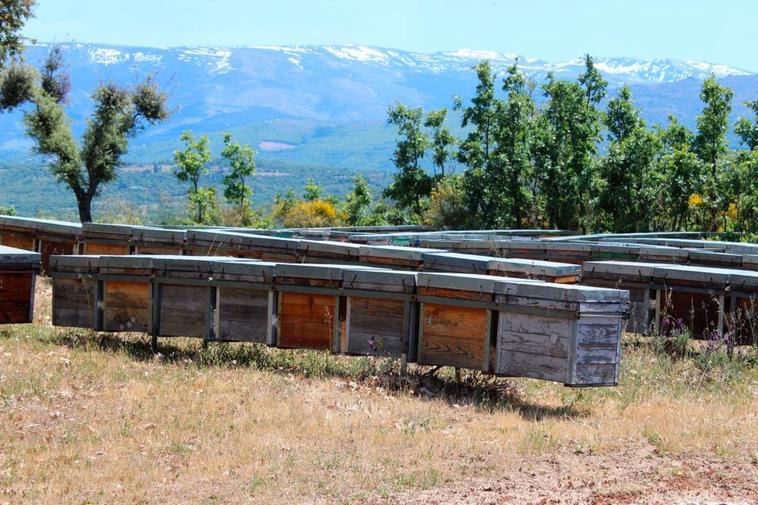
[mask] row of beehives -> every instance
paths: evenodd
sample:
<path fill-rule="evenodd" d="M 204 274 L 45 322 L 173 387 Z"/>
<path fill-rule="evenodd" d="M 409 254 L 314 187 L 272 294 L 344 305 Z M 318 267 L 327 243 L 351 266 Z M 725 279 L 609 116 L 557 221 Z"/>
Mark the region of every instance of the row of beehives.
<path fill-rule="evenodd" d="M 40 255 L 37 253 L 4 246 L 0 246 L 0 324 L 19 323 L 31 322 L 33 317 L 34 294 L 36 276 L 40 267 Z"/>
<path fill-rule="evenodd" d="M 178 230 L 124 225 L 92 224 L 79 225 L 34 219 L 12 217 L 0 218 L 0 243 L 38 251 L 42 254 L 43 270 L 47 271 L 51 255 L 90 254 L 124 255 L 129 254 L 176 254 L 244 257 L 272 261 L 323 263 L 359 264 L 416 270 L 458 272 L 538 279 L 554 282 L 577 283 L 581 269 L 575 265 L 517 259 L 506 259 L 449 253 L 443 250 L 388 246 L 371 246 L 342 242 L 275 237 L 251 233 L 201 229 Z"/>
<path fill-rule="evenodd" d="M 506 376 L 522 376 L 556 381 L 577 387 L 617 384 L 622 321 L 628 310 L 628 291 L 475 275 L 408 272 L 357 266 L 271 263 L 237 258 L 174 256 L 54 256 L 50 267 L 53 281 L 53 324 L 63 326 L 85 327 L 106 331 L 137 331 L 163 337 L 178 336 L 203 338 L 208 341 L 250 341 L 286 348 L 319 349 L 348 354 L 390 356 L 425 365 L 442 365 L 479 370 Z"/>

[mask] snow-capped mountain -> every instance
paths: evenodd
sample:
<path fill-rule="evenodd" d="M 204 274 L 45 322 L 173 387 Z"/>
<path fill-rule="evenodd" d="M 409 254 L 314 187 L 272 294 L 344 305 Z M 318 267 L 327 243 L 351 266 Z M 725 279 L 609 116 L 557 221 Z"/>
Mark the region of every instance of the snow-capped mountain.
<path fill-rule="evenodd" d="M 470 97 L 476 82 L 471 66 L 488 59 L 500 75 L 517 60 L 519 67 L 539 83 L 551 72 L 556 78 L 573 79 L 585 68 L 582 57 L 563 62 L 549 62 L 528 56 L 470 49 L 429 54 L 357 45 L 306 46 L 190 47 L 160 48 L 71 43 L 60 44 L 73 82 L 69 108 L 76 130 L 81 130 L 91 107 L 89 95 L 98 83 L 109 80 L 128 85 L 152 74 L 168 93 L 173 114 L 168 122 L 148 130 L 133 144 L 132 155 L 144 152 L 169 156 L 182 129 L 213 134 L 226 129 L 269 131 L 269 136 L 251 135 L 249 142 L 265 147 L 283 142 L 305 147 L 314 137 L 320 140 L 319 152 L 344 150 L 377 152 L 370 166 L 388 166 L 390 154 L 379 151 L 376 145 L 361 145 L 345 138 L 331 143 L 324 140 L 332 130 L 350 124 L 349 133 L 381 125 L 385 142 L 393 137 L 385 123 L 387 106 L 397 101 L 429 108 L 450 107 L 454 96 Z M 595 57 L 595 63 L 613 89 L 629 83 L 646 119 L 663 122 L 669 114 L 675 114 L 686 124 L 692 124 L 699 109 L 698 91 L 699 81 L 712 73 L 735 88 L 735 111 L 740 112 L 740 102 L 758 97 L 758 75 L 742 69 L 696 61 Z M 28 141 L 24 137 L 19 113 L 0 115 L 0 161 L 28 153 Z M 25 60 L 37 66 L 43 60 L 52 45 L 39 44 L 28 47 Z M 297 149 L 280 149 L 267 154 L 297 161 Z M 283 132 L 281 122 L 298 125 Z M 304 130 L 315 133 L 309 137 L 292 132 Z M 156 149 L 144 147 L 162 142 L 166 145 Z M 301 159 L 312 159 L 312 150 Z"/>

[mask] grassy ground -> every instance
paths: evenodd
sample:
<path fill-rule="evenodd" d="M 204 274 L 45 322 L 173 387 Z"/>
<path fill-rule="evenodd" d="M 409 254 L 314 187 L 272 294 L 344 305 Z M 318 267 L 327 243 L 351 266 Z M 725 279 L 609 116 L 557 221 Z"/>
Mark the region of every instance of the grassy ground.
<path fill-rule="evenodd" d="M 605 503 L 663 503 L 694 499 L 747 503 L 758 502 L 758 372 L 755 367 L 722 365 L 707 370 L 690 360 L 674 360 L 653 352 L 646 342 L 628 336 L 624 350 L 621 386 L 613 388 L 577 390 L 534 380 L 491 380 L 472 374 L 456 385 L 449 370 L 428 378 L 424 370 L 412 368 L 409 378 L 398 377 L 396 364 L 383 360 L 335 357 L 320 353 L 275 350 L 253 345 L 223 344 L 201 349 L 197 341 L 163 339 L 162 355 L 152 356 L 144 334 L 107 335 L 49 326 L 49 286 L 41 283 L 36 324 L 0 328 L 0 503 L 480 503 L 484 502 Z"/>

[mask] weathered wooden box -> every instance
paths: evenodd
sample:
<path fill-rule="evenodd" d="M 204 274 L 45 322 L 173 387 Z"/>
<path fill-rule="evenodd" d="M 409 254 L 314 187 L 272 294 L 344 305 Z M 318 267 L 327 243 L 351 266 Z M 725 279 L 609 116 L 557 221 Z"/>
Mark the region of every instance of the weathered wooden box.
<path fill-rule="evenodd" d="M 506 376 L 530 377 L 560 382 L 572 386 L 603 386 L 617 384 L 622 321 L 628 310 L 628 292 L 518 279 L 505 279 L 488 276 L 457 274 L 435 274 L 419 273 L 417 293 L 421 302 L 418 363 L 471 368 Z"/>
<path fill-rule="evenodd" d="M 326 240 L 322 241 L 304 239 L 299 241 L 298 246 L 298 256 L 299 260 L 306 263 L 355 264 L 359 263 L 360 259 L 359 257 L 360 245 L 351 243 Z"/>
<path fill-rule="evenodd" d="M 273 286 L 275 264 L 249 260 L 214 262 L 212 266 L 212 279 L 211 284 L 215 290 L 215 315 L 213 339 L 223 341 L 245 341 L 274 344 L 273 332 L 276 302 Z"/>
<path fill-rule="evenodd" d="M 444 250 L 398 246 L 383 246 L 379 245 L 375 246 L 364 245 L 359 248 L 360 263 L 382 267 L 396 268 L 410 270 L 420 270 L 423 264 L 423 258 L 424 254 L 445 252 Z"/>
<path fill-rule="evenodd" d="M 101 293 L 101 284 L 98 279 L 99 269 L 99 256 L 80 255 L 66 256 L 61 255 L 50 257 L 50 274 L 52 278 L 53 296 L 53 325 L 58 326 L 88 328 L 97 330 L 102 329 L 102 320 L 100 307 Z"/>
<path fill-rule="evenodd" d="M 341 337 L 338 347 L 332 351 L 350 354 L 401 357 L 405 355 L 408 361 L 415 361 L 418 314 L 417 304 L 413 299 L 416 287 L 416 274 L 412 272 L 403 272 L 387 270 L 374 270 L 344 269 L 342 284 L 346 300 L 346 319 L 345 330 Z"/>
<path fill-rule="evenodd" d="M 185 231 L 172 229 L 140 226 L 135 226 L 131 228 L 130 244 L 132 253 L 146 255 L 180 255 L 184 253 Z"/>
<path fill-rule="evenodd" d="M 51 255 L 70 255 L 78 253 L 81 230 L 81 224 L 60 221 L 12 216 L 0 216 L 0 244 L 41 253 L 42 272 L 47 272 L 49 265 L 49 259 Z"/>
<path fill-rule="evenodd" d="M 133 226 L 126 225 L 91 223 L 84 223 L 82 227 L 83 255 L 127 255 L 131 253 L 130 240 Z"/>
<path fill-rule="evenodd" d="M 735 311 L 741 300 L 749 300 L 758 296 L 758 272 L 699 266 L 633 262 L 589 262 L 584 265 L 583 282 L 595 286 L 615 286 L 632 291 L 633 317 L 641 320 L 630 330 L 644 332 L 653 329 L 664 332 L 669 332 L 677 328 L 688 328 L 695 338 L 707 337 L 715 331 L 722 335 L 728 330 L 726 317 Z"/>
<path fill-rule="evenodd" d="M 153 288 L 153 323 L 152 333 L 159 336 L 209 338 L 213 337 L 213 315 L 215 291 L 211 286 L 213 274 L 213 263 L 219 259 L 214 257 L 180 256 L 155 256 L 153 260 L 154 273 Z"/>
<path fill-rule="evenodd" d="M 101 284 L 103 330 L 115 332 L 124 331 L 148 333 L 152 331 L 152 300 L 153 257 L 148 255 L 134 255 L 130 256 L 101 256 L 99 262 L 99 271 L 97 277 Z"/>
<path fill-rule="evenodd" d="M 544 280 L 549 282 L 570 283 L 577 283 L 581 273 L 581 267 L 573 264 L 516 258 L 499 258 L 495 257 L 446 252 L 427 254 L 423 256 L 423 271 L 468 273 Z"/>
<path fill-rule="evenodd" d="M 4 246 L 0 246 L 0 324 L 19 323 L 27 323 L 33 320 L 35 285 L 36 276 L 39 271 L 41 259 L 38 253 Z"/>
<path fill-rule="evenodd" d="M 277 264 L 275 270 L 275 288 L 278 294 L 277 332 L 276 345 L 285 348 L 301 348 L 331 350 L 333 341 L 339 341 L 343 330 L 345 307 L 340 302 L 339 292 L 342 279 L 342 267 L 337 265 L 285 264 Z"/>

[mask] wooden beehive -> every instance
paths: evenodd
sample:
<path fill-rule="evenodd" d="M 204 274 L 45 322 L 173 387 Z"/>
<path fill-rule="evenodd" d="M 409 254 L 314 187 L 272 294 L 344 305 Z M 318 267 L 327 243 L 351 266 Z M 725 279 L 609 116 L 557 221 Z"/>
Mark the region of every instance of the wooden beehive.
<path fill-rule="evenodd" d="M 145 255 L 133 255 L 131 256 L 101 256 L 99 262 L 99 270 L 97 278 L 101 281 L 103 330 L 115 332 L 122 331 L 152 332 L 152 295 L 153 257 Z"/>
<path fill-rule="evenodd" d="M 573 264 L 516 258 L 499 258 L 495 257 L 444 252 L 423 255 L 423 271 L 468 273 L 544 280 L 549 282 L 570 283 L 577 283 L 581 273 L 581 267 Z"/>
<path fill-rule="evenodd" d="M 301 261 L 307 263 L 322 263 L 357 264 L 360 260 L 359 255 L 360 245 L 351 243 L 326 240 L 321 241 L 304 239 L 299 241 L 298 248 L 298 256 Z"/>
<path fill-rule="evenodd" d="M 216 307 L 213 338 L 222 341 L 247 341 L 273 344 L 274 337 L 272 331 L 274 324 L 276 299 L 273 290 L 274 264 L 251 260 L 238 261 L 214 262 L 212 266 L 212 284 L 216 292 Z"/>
<path fill-rule="evenodd" d="M 338 341 L 343 331 L 345 307 L 341 307 L 339 293 L 342 277 L 342 270 L 339 265 L 277 264 L 275 271 L 275 285 L 278 293 L 277 346 L 288 348 L 301 348 L 331 350 L 333 341 Z"/>
<path fill-rule="evenodd" d="M 645 331 L 653 327 L 661 331 L 670 331 L 678 327 L 687 327 L 695 338 L 706 337 L 712 332 L 716 331 L 722 334 L 726 331 L 724 316 L 735 309 L 740 299 L 754 299 L 758 293 L 758 272 L 688 265 L 633 262 L 610 262 L 589 262 L 584 265 L 583 282 L 592 286 L 615 286 L 632 291 L 634 303 L 641 305 L 638 309 L 633 308 L 633 312 L 641 318 L 647 316 L 646 320 L 632 331 Z"/>
<path fill-rule="evenodd" d="M 416 273 L 368 269 L 344 269 L 342 285 L 346 296 L 346 321 L 345 330 L 341 337 L 338 347 L 332 351 L 350 354 L 400 357 L 405 354 L 410 362 L 415 360 L 415 342 L 417 331 L 417 305 L 412 298 L 416 287 Z"/>
<path fill-rule="evenodd" d="M 101 292 L 101 284 L 97 278 L 99 271 L 99 256 L 74 255 L 72 256 L 51 256 L 50 261 L 50 274 L 52 278 L 53 294 L 53 312 L 52 323 L 56 326 L 102 329 L 102 321 L 100 308 Z"/>
<path fill-rule="evenodd" d="M 528 377 L 561 382 L 570 386 L 613 386 L 618 384 L 623 323 L 629 308 L 629 293 L 625 290 L 593 288 L 586 286 L 549 283 L 526 284 L 519 280 L 498 285 L 495 301 L 498 305 L 497 348 L 494 370 L 497 375 Z"/>
<path fill-rule="evenodd" d="M 133 226 L 127 225 L 105 224 L 96 223 L 84 223 L 82 229 L 83 254 L 88 255 L 127 255 L 131 253 L 130 240 Z"/>
<path fill-rule="evenodd" d="M 182 255 L 184 251 L 185 231 L 181 230 L 140 226 L 134 226 L 131 230 L 130 243 L 133 254 L 151 255 Z"/>
<path fill-rule="evenodd" d="M 188 256 L 155 256 L 153 260 L 154 275 L 153 302 L 153 334 L 160 336 L 181 337 L 193 337 L 207 339 L 213 338 L 213 324 L 212 317 L 215 301 L 215 290 L 210 286 L 213 275 L 213 263 L 220 259 L 216 257 Z"/>
<path fill-rule="evenodd" d="M 417 248 L 413 247 L 381 245 L 374 246 L 364 245 L 358 250 L 361 264 L 383 267 L 411 270 L 420 270 L 423 264 L 423 254 L 446 252 L 440 249 Z"/>
<path fill-rule="evenodd" d="M 40 255 L 34 252 L 4 246 L 0 246 L 0 324 L 19 323 L 27 323 L 33 320 L 35 280 L 40 268 Z"/>

